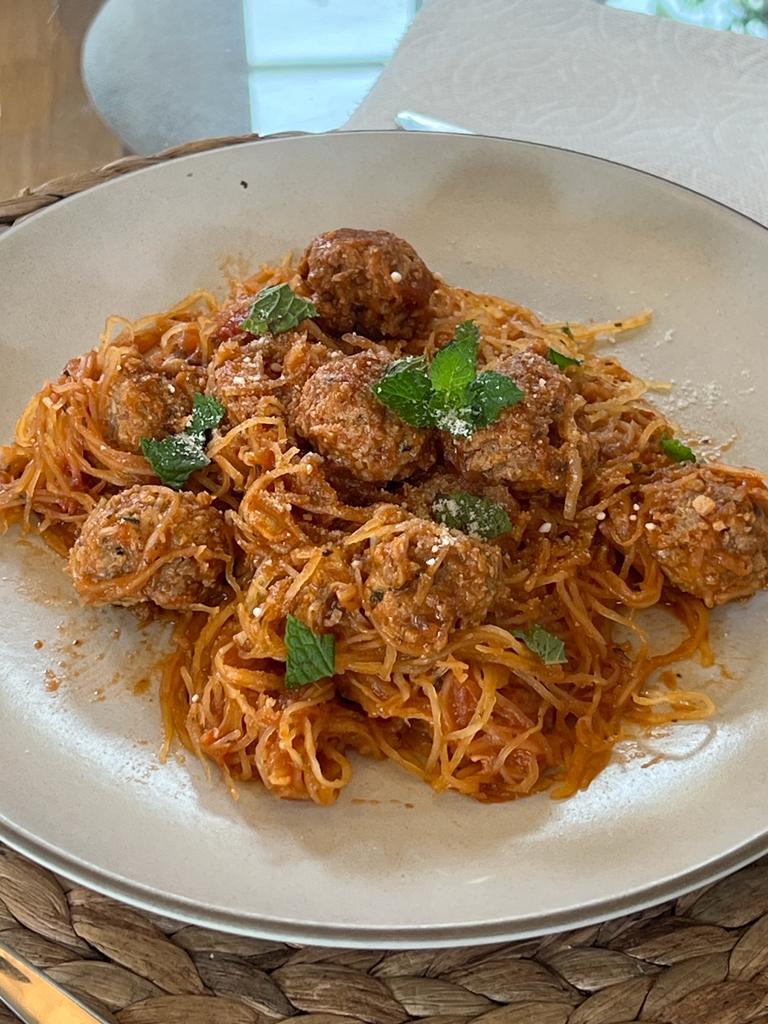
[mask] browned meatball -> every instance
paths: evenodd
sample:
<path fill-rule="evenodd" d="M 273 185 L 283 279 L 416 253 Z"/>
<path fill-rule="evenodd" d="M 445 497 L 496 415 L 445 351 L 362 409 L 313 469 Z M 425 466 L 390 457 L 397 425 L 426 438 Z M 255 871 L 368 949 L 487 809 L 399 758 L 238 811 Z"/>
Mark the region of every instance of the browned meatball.
<path fill-rule="evenodd" d="M 757 473 L 712 465 L 669 469 L 659 474 L 656 480 L 644 488 L 642 511 L 645 520 L 644 539 L 669 581 L 678 589 L 701 598 L 708 607 L 751 595 L 768 585 L 768 491 Z"/>
<path fill-rule="evenodd" d="M 368 573 L 364 588 L 364 605 L 368 617 L 385 641 L 403 652 L 417 656 L 435 653 L 445 646 L 453 631 L 482 623 L 495 598 L 501 571 L 501 555 L 498 548 L 423 519 L 411 518 L 393 537 L 379 541 L 368 557 Z"/>
<path fill-rule="evenodd" d="M 445 436 L 445 456 L 460 473 L 481 475 L 487 480 L 508 483 L 513 489 L 525 492 L 541 491 L 559 495 L 565 492 L 569 444 L 575 437 L 584 449 L 588 441 L 574 426 L 572 411 L 572 384 L 565 374 L 531 347 L 522 351 L 501 356 L 488 364 L 487 368 L 512 378 L 524 392 L 524 397 L 517 405 L 504 411 L 494 423 L 465 438 Z"/>
<path fill-rule="evenodd" d="M 104 427 L 107 438 L 119 449 L 136 453 L 140 451 L 141 438 L 159 439 L 181 431 L 191 411 L 194 393 L 204 391 L 204 370 L 174 361 L 173 370 L 165 372 L 155 368 L 138 353 L 130 353 L 123 358 L 108 386 L 104 412 Z"/>
<path fill-rule="evenodd" d="M 382 482 L 404 478 L 419 468 L 426 468 L 432 461 L 431 434 L 408 425 L 378 400 L 371 390 L 390 364 L 389 357 L 365 350 L 353 355 L 332 359 L 311 376 L 304 386 L 297 407 L 296 430 L 334 464 L 363 481 Z"/>
<path fill-rule="evenodd" d="M 224 342 L 218 349 L 209 367 L 208 392 L 220 400 L 226 408 L 228 422 L 234 426 L 259 413 L 264 399 L 273 396 L 279 399 L 290 416 L 293 411 L 305 382 L 317 368 L 330 358 L 330 351 L 322 344 L 308 341 L 305 332 L 287 332 L 277 336 L 266 335 L 241 346 L 235 339 Z"/>
<path fill-rule="evenodd" d="M 429 299 L 436 286 L 435 278 L 410 244 L 385 230 L 369 231 L 343 228 L 320 235 L 311 241 L 299 266 L 299 272 L 307 282 L 323 328 L 333 333 L 357 332 L 377 340 L 387 338 L 411 339 L 424 329 L 429 319 Z"/>
<path fill-rule="evenodd" d="M 457 492 L 461 492 L 488 499 L 502 506 L 513 521 L 521 509 L 518 503 L 503 484 L 488 484 L 481 478 L 468 478 L 449 471 L 433 472 L 426 480 L 414 485 L 405 483 L 399 496 L 400 503 L 409 511 L 415 515 L 427 519 L 433 516 L 433 504 L 438 497 L 444 497 Z"/>
<path fill-rule="evenodd" d="M 69 569 L 76 590 L 85 604 L 107 604 L 130 605 L 149 601 L 164 609 L 183 610 L 205 602 L 212 594 L 231 555 L 229 535 L 222 514 L 212 507 L 208 496 L 175 491 L 161 486 L 134 486 L 102 502 L 90 513 L 70 553 Z"/>

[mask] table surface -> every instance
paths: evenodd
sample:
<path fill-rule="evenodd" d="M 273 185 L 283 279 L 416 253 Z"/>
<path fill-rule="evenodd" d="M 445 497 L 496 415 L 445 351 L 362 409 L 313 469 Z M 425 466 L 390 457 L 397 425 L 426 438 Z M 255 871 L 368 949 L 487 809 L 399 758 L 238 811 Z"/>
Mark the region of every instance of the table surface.
<path fill-rule="evenodd" d="M 124 145 L 102 122 L 87 96 L 80 73 L 80 51 L 83 37 L 92 18 L 101 4 L 101 0 L 4 0 L 0 5 L 0 197 L 8 196 L 25 186 L 107 162 L 124 154 Z"/>
<path fill-rule="evenodd" d="M 325 0 L 319 7 L 315 0 L 221 0 L 211 7 L 206 0 L 199 6 L 203 20 L 215 9 L 216 32 L 202 33 L 207 50 L 242 50 L 243 88 L 238 103 L 229 92 L 226 115 L 216 98 L 205 112 L 192 101 L 186 119 L 175 118 L 179 136 L 146 147 L 127 140 L 137 152 L 145 152 L 205 135 L 240 134 L 252 129 L 262 133 L 281 130 L 317 130 L 340 125 L 357 102 L 395 48 L 397 39 L 426 0 L 383 0 L 360 17 L 357 0 Z M 105 125 L 83 83 L 81 65 L 84 37 L 95 16 L 107 6 L 119 15 L 120 4 L 96 0 L 8 0 L 0 5 L 0 197 L 7 197 L 23 187 L 109 162 L 125 153 L 127 143 Z M 734 23 L 733 12 L 747 9 L 740 0 L 665 0 L 664 4 L 642 0 L 597 0 L 613 6 L 642 11 L 662 7 L 682 19 L 722 27 Z M 130 0 L 123 13 L 134 12 L 134 18 L 100 18 L 109 31 L 147 32 L 159 12 L 173 13 L 176 0 L 151 0 L 151 17 L 143 18 L 140 0 Z M 102 62 L 117 97 L 136 89 L 140 75 L 124 76 L 112 61 Z M 754 34 L 768 32 L 768 0 L 749 0 L 766 12 L 752 18 Z M 295 15 L 305 6 L 307 17 L 286 19 L 291 31 L 279 31 L 287 2 Z M 163 61 L 163 73 L 173 80 L 174 67 Z M 308 102 L 304 81 L 312 82 L 313 101 Z M 187 0 L 180 7 L 188 11 L 199 0 Z M 229 122 L 235 116 L 243 122 L 234 130 Z M 211 59 L 221 61 L 223 56 L 212 52 Z"/>
<path fill-rule="evenodd" d="M 16 948 L 119 1024 L 263 1024 L 295 1013 L 296 1024 L 336 1024 L 361 1018 L 371 1024 L 414 1024 L 418 1019 L 469 1024 L 601 1024 L 642 1020 L 675 1024 L 768 1024 L 768 861 L 756 864 L 702 892 L 630 917 L 568 934 L 486 948 L 395 953 L 291 948 L 282 944 L 221 935 L 140 914 L 66 882 L 0 847 L 0 932 Z M 78 71 L 82 38 L 101 0 L 0 0 L 0 197 L 29 184 L 110 161 L 124 153 L 123 143 L 104 126 L 90 104 Z M 0 1008 L 0 1024 L 15 1020 Z"/>

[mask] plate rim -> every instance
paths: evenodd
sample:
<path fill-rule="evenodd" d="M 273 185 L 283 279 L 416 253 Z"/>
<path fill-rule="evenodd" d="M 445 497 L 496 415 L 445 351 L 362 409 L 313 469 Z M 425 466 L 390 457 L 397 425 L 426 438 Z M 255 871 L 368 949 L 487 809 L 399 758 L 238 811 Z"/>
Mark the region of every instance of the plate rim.
<path fill-rule="evenodd" d="M 284 132 L 256 137 L 244 136 L 241 141 L 178 155 L 172 155 L 143 167 L 133 168 L 71 194 L 55 199 L 52 203 L 19 217 L 4 229 L 0 223 L 0 241 L 14 233 L 20 228 L 46 214 L 78 200 L 85 195 L 106 188 L 128 178 L 146 174 L 169 164 L 178 164 L 228 150 L 237 151 L 266 144 L 302 141 L 310 139 L 364 136 L 399 136 L 425 139 L 432 137 L 464 140 L 459 144 L 471 144 L 472 140 L 480 139 L 518 146 L 563 153 L 629 171 L 655 180 L 672 189 L 679 190 L 715 206 L 748 222 L 763 231 L 768 231 L 768 224 L 745 212 L 692 186 L 667 178 L 663 174 L 604 156 L 550 143 L 478 132 L 426 131 L 420 132 L 410 131 L 397 127 L 391 128 L 349 129 L 334 129 L 324 132 Z M 162 151 L 147 158 L 163 157 Z"/>
<path fill-rule="evenodd" d="M 666 902 L 730 875 L 768 853 L 768 828 L 743 844 L 685 872 L 614 898 L 594 901 L 549 914 L 454 925 L 410 925 L 393 929 L 386 926 L 330 924 L 244 914 L 161 892 L 84 861 L 27 832 L 0 816 L 0 840 L 13 850 L 52 871 L 140 910 L 171 917 L 181 922 L 235 934 L 325 946 L 373 949 L 439 948 L 525 939 L 603 922 Z M 61 199 L 19 219 L 0 235 L 0 256 L 5 240 L 46 214 L 84 200 L 85 195 L 117 185 L 120 181 L 156 171 L 170 163 L 179 165 L 226 150 L 255 149 L 262 143 L 290 145 L 317 138 L 413 135 L 401 129 L 365 129 L 310 133 L 284 133 L 191 153 L 129 171 Z M 450 132 L 429 132 L 422 135 L 462 140 L 457 145 L 472 145 L 474 140 L 491 141 L 515 147 L 561 153 L 645 176 L 666 187 L 687 194 L 768 233 L 768 224 L 692 187 L 620 161 L 549 143 L 477 133 L 462 135 Z"/>
<path fill-rule="evenodd" d="M 164 894 L 159 899 L 156 891 L 139 883 L 134 883 L 81 862 L 71 867 L 66 855 L 8 825 L 0 818 L 0 840 L 13 850 L 41 866 L 70 880 L 146 913 L 168 917 L 183 924 L 214 929 L 223 933 L 324 947 L 343 947 L 357 949 L 402 949 L 449 948 L 525 940 L 603 923 L 675 900 L 705 885 L 713 884 L 752 864 L 768 851 L 768 831 L 735 849 L 684 874 L 613 900 L 597 901 L 542 917 L 531 915 L 512 927 L 509 920 L 452 925 L 405 926 L 395 929 L 383 926 L 335 925 L 275 918 L 238 915 L 236 911 L 215 909 L 185 898 Z"/>

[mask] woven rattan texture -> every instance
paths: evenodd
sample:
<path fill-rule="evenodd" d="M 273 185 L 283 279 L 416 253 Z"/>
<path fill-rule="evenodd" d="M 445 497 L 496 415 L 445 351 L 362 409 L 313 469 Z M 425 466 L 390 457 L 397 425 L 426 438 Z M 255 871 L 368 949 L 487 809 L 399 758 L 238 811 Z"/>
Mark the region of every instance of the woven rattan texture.
<path fill-rule="evenodd" d="M 300 1024 L 401 1024 L 418 1019 L 425 1024 L 665 1024 L 768 1024 L 768 857 L 705 889 L 650 910 L 573 932 L 513 943 L 442 950 L 378 951 L 311 948 L 221 934 L 139 912 L 57 877 L 0 845 L 0 935 L 5 942 L 101 1012 L 106 1019 L 121 1024 L 270 1024 L 290 1018 Z M 92 171 L 47 183 L 0 203 L 0 223 L 8 223 L 116 176 L 190 153 L 251 141 L 249 137 L 198 141 L 151 157 L 128 157 Z M 0 1008 L 0 1024 L 17 1019 Z"/>
<path fill-rule="evenodd" d="M 191 154 L 257 140 L 257 134 L 240 137 L 226 137 L 200 140 L 172 148 L 151 156 L 127 156 L 100 167 L 49 181 L 41 185 L 24 189 L 14 197 L 0 201 L 0 224 L 12 224 L 15 220 L 51 205 L 60 200 L 132 171 L 138 170 Z"/>
<path fill-rule="evenodd" d="M 414 1020 L 432 1024 L 621 1024 L 643 1021 L 659 1024 L 766 1024 L 768 1020 L 768 858 L 674 903 L 573 932 L 506 944 L 437 950 L 383 951 L 298 947 L 274 941 L 231 936 L 142 913 L 57 877 L 0 845 L 0 938 L 113 1021 L 123 1024 L 269 1024 L 291 1018 L 298 1024 L 402 1024 Z M 0 1024 L 16 1018 L 0 1009 Z"/>

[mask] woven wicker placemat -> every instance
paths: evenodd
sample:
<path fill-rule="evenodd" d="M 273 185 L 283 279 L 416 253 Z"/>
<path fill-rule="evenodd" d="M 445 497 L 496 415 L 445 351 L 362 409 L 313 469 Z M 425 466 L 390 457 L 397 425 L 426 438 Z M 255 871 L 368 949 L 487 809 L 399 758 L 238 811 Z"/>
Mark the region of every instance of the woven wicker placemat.
<path fill-rule="evenodd" d="M 140 912 L 60 878 L 0 844 L 0 934 L 3 940 L 99 1011 L 119 1024 L 270 1024 L 291 1017 L 299 1024 L 400 1024 L 417 1019 L 426 1024 L 546 1024 L 768 1024 L 768 857 L 720 882 L 666 904 L 599 925 L 522 942 L 441 950 L 377 951 L 316 948 L 226 935 Z M 251 136 L 198 141 L 151 157 L 128 157 L 101 168 L 28 189 L 0 204 L 0 223 L 8 223 L 116 176 L 187 154 L 253 140 Z M 0 1024 L 18 1019 L 0 1008 Z"/>
<path fill-rule="evenodd" d="M 258 140 L 258 135 L 223 137 L 199 140 L 165 150 L 157 154 L 146 156 L 127 156 L 97 168 L 54 179 L 37 186 L 24 188 L 13 197 L 0 201 L 0 224 L 12 224 L 17 220 L 69 196 L 79 193 L 116 177 L 182 156 Z M 283 133 L 283 135 L 293 135 L 301 133 Z"/>
<path fill-rule="evenodd" d="M 643 912 L 568 933 L 505 944 L 436 950 L 372 951 L 305 947 L 223 934 L 143 913 L 59 878 L 0 845 L 0 938 L 113 1021 L 123 1024 L 270 1024 L 295 1016 L 298 1024 L 401 1024 L 418 1018 L 425 1024 L 613 1024 L 645 1021 L 660 1024 L 736 1024 L 768 1022 L 768 857 L 703 890 Z M 16 1018 L 0 1010 L 1 1024 Z"/>

